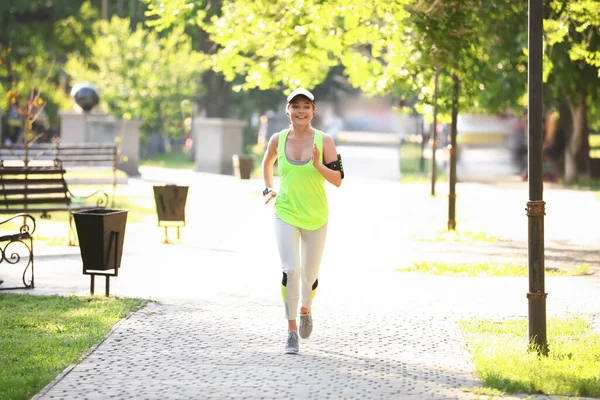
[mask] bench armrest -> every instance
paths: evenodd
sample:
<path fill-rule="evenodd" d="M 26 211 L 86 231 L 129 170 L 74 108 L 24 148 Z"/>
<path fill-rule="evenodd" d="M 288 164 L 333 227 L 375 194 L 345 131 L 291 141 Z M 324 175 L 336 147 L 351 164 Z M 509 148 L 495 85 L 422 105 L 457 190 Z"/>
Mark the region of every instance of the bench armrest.
<path fill-rule="evenodd" d="M 19 229 L 19 235 L 26 237 L 32 237 L 35 231 L 36 227 L 36 223 L 35 219 L 32 215 L 25 213 L 19 213 L 1 221 L 0 222 L 0 226 L 18 218 L 22 218 L 23 220 L 22 224 Z"/>
<path fill-rule="evenodd" d="M 99 207 L 106 208 L 108 204 L 109 197 L 107 193 L 101 190 L 98 190 L 88 195 L 75 195 L 70 189 L 68 190 L 69 196 L 73 199 L 80 199 L 84 200 L 97 196 L 96 202 L 96 206 Z"/>

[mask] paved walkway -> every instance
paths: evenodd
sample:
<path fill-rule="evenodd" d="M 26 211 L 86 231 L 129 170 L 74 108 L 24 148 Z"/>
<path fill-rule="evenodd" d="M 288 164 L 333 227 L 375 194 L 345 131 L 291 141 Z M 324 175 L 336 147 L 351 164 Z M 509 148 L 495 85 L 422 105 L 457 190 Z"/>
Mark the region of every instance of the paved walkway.
<path fill-rule="evenodd" d="M 446 227 L 446 203 L 442 183 L 437 200 L 429 197 L 429 186 L 347 178 L 342 188 L 329 190 L 331 212 L 328 242 L 319 280 L 321 285 L 313 308 L 315 327 L 312 338 L 301 341 L 300 356 L 284 356 L 285 324 L 280 296 L 280 273 L 271 220 L 272 209 L 263 205 L 261 180 L 241 181 L 217 175 L 144 169 L 144 181 L 131 180 L 128 190 L 151 193 L 151 182 L 171 182 L 191 184 L 188 206 L 188 226 L 182 230 L 182 243 L 174 245 L 161 244 L 163 230 L 147 224 L 128 224 L 121 274 L 111 281 L 111 294 L 154 299 L 146 307 L 120 323 L 100 345 L 41 392 L 35 399 L 241 399 L 468 399 L 476 397 L 462 390 L 479 385 L 455 321 L 476 316 L 498 319 L 527 315 L 527 278 L 477 278 L 430 276 L 400 273 L 395 270 L 418 260 L 446 260 L 468 262 L 499 260 L 526 263 L 527 249 L 526 185 L 505 187 L 459 184 L 458 228 L 502 238 L 498 243 L 459 243 L 421 240 Z M 545 193 L 548 202 L 546 219 L 547 265 L 573 269 L 585 261 L 595 276 L 546 278 L 548 316 L 583 313 L 594 316 L 600 303 L 599 256 L 595 250 L 600 242 L 600 230 L 583 230 L 573 222 L 584 216 L 590 221 L 599 221 L 599 202 L 590 193 L 554 190 Z M 47 248 L 36 251 L 36 293 L 89 294 L 89 277 L 82 275 L 78 248 Z M 103 279 L 98 279 L 96 291 L 102 293 Z"/>

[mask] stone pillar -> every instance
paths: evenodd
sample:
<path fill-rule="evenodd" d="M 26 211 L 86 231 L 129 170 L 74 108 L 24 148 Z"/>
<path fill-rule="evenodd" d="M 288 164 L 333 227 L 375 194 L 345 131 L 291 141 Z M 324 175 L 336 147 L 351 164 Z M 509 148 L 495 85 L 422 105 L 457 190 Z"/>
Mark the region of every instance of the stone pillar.
<path fill-rule="evenodd" d="M 86 114 L 74 111 L 62 111 L 59 113 L 61 120 L 61 126 L 60 135 L 62 143 L 69 144 L 77 143 L 75 144 L 112 143 L 119 140 L 120 148 L 120 154 L 117 167 L 131 176 L 139 176 L 140 140 L 140 136 L 139 129 L 142 121 L 137 120 L 117 120 L 108 115 L 92 114 Z"/>
<path fill-rule="evenodd" d="M 140 176 L 139 168 L 140 148 L 140 136 L 139 129 L 141 124 L 141 120 L 117 120 L 118 136 L 120 143 L 121 153 L 119 158 L 118 169 L 124 171 L 130 176 Z"/>
<path fill-rule="evenodd" d="M 207 118 L 195 117 L 193 123 L 193 136 L 195 152 L 195 170 L 201 172 L 205 172 L 221 174 L 233 174 L 232 155 L 243 153 L 243 129 L 246 124 L 245 121 L 215 118 Z"/>
<path fill-rule="evenodd" d="M 84 116 L 84 114 L 73 111 L 59 111 L 60 121 L 60 133 L 61 141 L 65 143 L 85 143 L 85 134 L 86 126 Z"/>
<path fill-rule="evenodd" d="M 89 114 L 73 111 L 61 111 L 59 113 L 61 120 L 61 129 L 60 134 L 62 143 L 103 143 L 112 142 L 118 133 L 117 125 L 118 121 L 108 115 L 100 114 Z"/>

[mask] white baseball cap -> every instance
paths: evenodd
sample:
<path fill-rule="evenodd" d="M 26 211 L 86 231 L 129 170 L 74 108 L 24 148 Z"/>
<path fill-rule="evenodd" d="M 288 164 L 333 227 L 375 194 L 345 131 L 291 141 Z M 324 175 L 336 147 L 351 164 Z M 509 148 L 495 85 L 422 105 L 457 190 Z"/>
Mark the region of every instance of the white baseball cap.
<path fill-rule="evenodd" d="M 290 103 L 296 96 L 301 95 L 302 95 L 308 98 L 309 100 L 314 102 L 314 96 L 311 92 L 306 89 L 302 88 L 298 88 L 293 91 L 289 94 L 287 98 L 287 102 Z"/>

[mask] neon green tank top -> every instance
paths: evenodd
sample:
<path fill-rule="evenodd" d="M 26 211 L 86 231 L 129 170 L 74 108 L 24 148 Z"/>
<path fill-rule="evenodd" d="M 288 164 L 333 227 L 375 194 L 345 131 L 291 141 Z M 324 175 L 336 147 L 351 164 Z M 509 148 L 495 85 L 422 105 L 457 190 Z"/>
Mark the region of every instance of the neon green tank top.
<path fill-rule="evenodd" d="M 280 186 L 275 205 L 275 212 L 282 221 L 299 228 L 310 230 L 315 230 L 321 227 L 328 221 L 328 204 L 324 185 L 325 179 L 310 160 L 304 165 L 296 165 L 289 162 L 285 152 L 285 145 L 289 132 L 289 128 L 280 133 L 278 141 L 278 165 L 280 180 Z M 314 140 L 322 156 L 323 153 L 323 135 L 321 131 L 315 130 Z"/>

